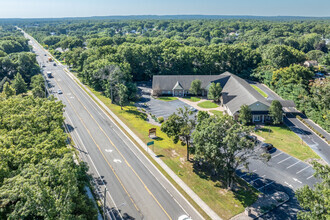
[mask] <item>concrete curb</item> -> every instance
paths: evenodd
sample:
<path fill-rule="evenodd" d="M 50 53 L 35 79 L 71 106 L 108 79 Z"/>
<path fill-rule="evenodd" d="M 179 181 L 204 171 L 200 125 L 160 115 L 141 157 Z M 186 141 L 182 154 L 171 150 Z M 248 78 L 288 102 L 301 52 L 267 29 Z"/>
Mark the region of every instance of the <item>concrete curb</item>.
<path fill-rule="evenodd" d="M 199 196 L 190 189 L 190 187 L 185 184 L 161 159 L 159 159 L 156 155 L 150 148 L 147 152 L 165 171 L 194 201 L 196 204 L 200 206 L 209 217 L 215 220 L 222 220 L 222 218 L 217 215 Z M 131 135 L 140 146 L 146 149 L 148 148 L 146 144 L 133 132 L 121 120 L 100 100 L 84 85 L 80 81 L 77 77 L 72 74 L 66 67 L 64 71 L 69 74 L 70 77 L 76 81 L 78 85 L 84 88 L 89 94 L 91 96 L 97 101 L 97 104 L 102 106 L 116 121 L 119 124 Z M 60 63 L 49 51 L 46 52 L 52 57 L 54 61 L 61 65 L 65 67 L 65 66 Z M 187 201 L 197 213 L 199 212 Z M 184 198 L 185 198 L 180 192 L 178 193 Z M 133 143 L 137 148 L 139 150 L 140 150 L 137 146 Z M 33 39 L 41 46 L 34 38 Z M 145 154 L 141 151 L 142 155 Z M 126 134 L 123 132 L 124 136 Z M 149 159 L 146 157 L 147 161 Z M 153 163 L 150 161 L 151 165 Z M 175 189 L 177 188 L 173 186 Z"/>
<path fill-rule="evenodd" d="M 129 127 L 125 124 L 100 100 L 84 85 L 81 83 L 79 79 L 72 74 L 69 70 L 65 69 L 66 71 L 70 76 L 72 78 L 90 94 L 97 102 L 97 104 L 101 105 L 115 120 L 121 127 L 125 129 L 138 144 L 145 149 L 148 149 L 147 152 L 165 171 L 196 203 L 197 204 L 203 209 L 205 213 L 215 220 L 223 220 L 194 192 L 192 191 L 190 187 L 185 184 L 163 161 L 159 158 L 157 157 L 155 153 L 150 150 L 147 146 L 135 133 L 131 131 Z M 139 149 L 137 146 L 136 147 Z M 144 156 L 143 152 L 142 153 Z"/>

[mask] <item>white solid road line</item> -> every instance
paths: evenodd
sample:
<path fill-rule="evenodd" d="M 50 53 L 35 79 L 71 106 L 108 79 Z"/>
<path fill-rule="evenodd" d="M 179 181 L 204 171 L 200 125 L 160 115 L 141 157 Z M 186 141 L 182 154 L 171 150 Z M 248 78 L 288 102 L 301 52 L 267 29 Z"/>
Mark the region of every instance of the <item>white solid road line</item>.
<path fill-rule="evenodd" d="M 283 161 L 278 162 L 278 164 L 279 164 L 291 158 L 292 157 L 286 157 L 288 158 L 281 160 Z"/>
<path fill-rule="evenodd" d="M 288 169 L 299 163 L 301 161 L 297 161 L 297 162 L 287 167 L 286 169 Z"/>
<path fill-rule="evenodd" d="M 310 167 L 308 166 L 306 166 L 306 167 L 297 172 L 296 174 L 298 174 L 303 171 L 307 169 L 308 168 Z"/>
<path fill-rule="evenodd" d="M 284 153 L 282 152 L 276 155 L 271 157 L 272 158 L 274 158 Z"/>

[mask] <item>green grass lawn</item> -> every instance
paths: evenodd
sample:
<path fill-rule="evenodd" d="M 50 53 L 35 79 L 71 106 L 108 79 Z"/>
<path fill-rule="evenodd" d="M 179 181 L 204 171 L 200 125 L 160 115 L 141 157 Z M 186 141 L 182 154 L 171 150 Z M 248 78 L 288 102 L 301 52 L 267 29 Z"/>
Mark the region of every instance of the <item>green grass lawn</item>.
<path fill-rule="evenodd" d="M 269 96 L 259 88 L 256 86 L 254 85 L 250 85 L 263 96 L 266 98 Z"/>
<path fill-rule="evenodd" d="M 154 151 L 190 188 L 223 219 L 228 219 L 244 211 L 244 208 L 252 204 L 257 198 L 258 192 L 246 184 L 246 182 L 239 180 L 238 187 L 236 191 L 229 191 L 223 187 L 221 182 L 217 179 L 212 178 L 202 172 L 194 171 L 193 163 L 185 161 L 186 153 L 186 147 L 181 145 L 180 143 L 174 144 L 171 139 L 156 126 L 149 124 L 146 120 L 147 115 L 138 111 L 134 105 L 127 106 L 126 105 L 122 111 L 119 106 L 111 104 L 110 100 L 101 94 L 101 93 L 89 88 L 102 102 L 106 105 L 142 140 L 146 143 L 150 141 L 148 134 L 148 129 L 155 127 L 157 128 L 157 134 L 158 138 L 154 140 Z M 198 206 L 195 206 L 200 213 L 207 219 L 209 218 Z M 147 155 L 160 170 L 168 177 L 168 176 L 151 157 Z M 190 202 L 194 204 L 193 200 L 187 196 L 183 190 L 179 188 L 180 192 L 187 197 Z M 176 184 L 172 179 L 172 182 L 175 186 Z M 145 149 L 139 148 L 145 152 Z"/>
<path fill-rule="evenodd" d="M 210 110 L 210 112 L 217 116 L 223 116 L 223 112 L 222 111 L 214 110 Z"/>
<path fill-rule="evenodd" d="M 200 98 L 196 97 L 186 97 L 183 99 L 186 99 L 192 102 L 197 102 L 201 100 Z"/>
<path fill-rule="evenodd" d="M 320 157 L 308 146 L 304 143 L 303 145 L 301 139 L 292 131 L 286 126 L 284 125 L 280 125 L 282 126 L 267 126 L 262 129 L 257 131 L 256 134 L 261 136 L 261 137 L 265 138 L 265 142 L 270 143 L 272 143 L 276 148 L 285 152 L 303 161 L 309 158 L 315 158 L 319 159 Z"/>
<path fill-rule="evenodd" d="M 172 101 L 177 100 L 177 97 L 158 97 L 157 100 L 166 101 Z"/>
<path fill-rule="evenodd" d="M 205 101 L 203 102 L 197 104 L 197 105 L 202 108 L 216 108 L 220 106 L 218 105 L 217 104 L 212 102 L 213 101 Z"/>

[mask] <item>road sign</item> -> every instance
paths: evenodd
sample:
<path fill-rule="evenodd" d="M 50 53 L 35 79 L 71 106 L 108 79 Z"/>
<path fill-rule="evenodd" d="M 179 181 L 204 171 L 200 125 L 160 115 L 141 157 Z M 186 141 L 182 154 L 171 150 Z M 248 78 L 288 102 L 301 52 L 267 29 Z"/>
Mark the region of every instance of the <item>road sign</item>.
<path fill-rule="evenodd" d="M 156 128 L 152 128 L 150 129 L 149 130 L 149 137 L 151 138 L 155 138 L 156 136 Z"/>
<path fill-rule="evenodd" d="M 154 141 L 150 141 L 152 142 L 148 142 L 147 145 L 147 146 L 154 145 Z"/>

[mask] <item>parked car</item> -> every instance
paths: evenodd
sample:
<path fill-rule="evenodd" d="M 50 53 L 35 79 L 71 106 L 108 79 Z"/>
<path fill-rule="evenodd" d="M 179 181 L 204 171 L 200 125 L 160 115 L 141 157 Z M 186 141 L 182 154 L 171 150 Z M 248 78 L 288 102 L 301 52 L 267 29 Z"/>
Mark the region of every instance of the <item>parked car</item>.
<path fill-rule="evenodd" d="M 54 63 L 53 66 L 56 66 L 56 63 Z"/>
<path fill-rule="evenodd" d="M 62 94 L 62 92 L 59 88 L 58 93 L 58 94 Z"/>
<path fill-rule="evenodd" d="M 261 144 L 261 149 L 266 152 L 268 152 L 272 150 L 273 149 L 274 149 L 273 145 L 269 143 L 265 143 Z"/>

